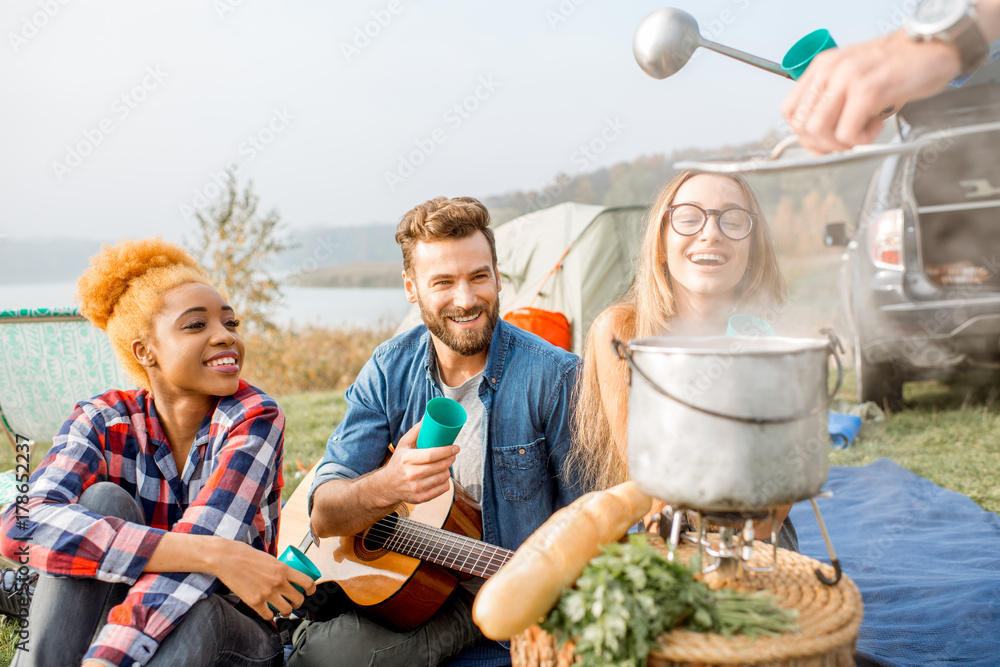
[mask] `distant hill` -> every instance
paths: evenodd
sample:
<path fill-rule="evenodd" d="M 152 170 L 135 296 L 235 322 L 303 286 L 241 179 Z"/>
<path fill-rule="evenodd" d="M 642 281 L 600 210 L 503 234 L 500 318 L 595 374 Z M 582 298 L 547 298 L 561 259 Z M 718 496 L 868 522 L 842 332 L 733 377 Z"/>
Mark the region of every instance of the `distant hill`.
<path fill-rule="evenodd" d="M 375 224 L 365 226 L 316 228 L 291 231 L 290 240 L 293 247 L 275 260 L 269 269 L 279 276 L 306 274 L 320 268 L 340 266 L 350 263 L 375 263 L 375 268 L 360 271 L 356 266 L 352 270 L 369 276 L 366 280 L 373 281 L 372 272 L 385 274 L 385 266 L 391 263 L 394 267 L 392 273 L 397 279 L 401 264 L 400 247 L 394 242 L 395 224 Z M 0 239 L 0 285 L 12 285 L 34 283 L 63 282 L 76 280 L 88 265 L 88 259 L 98 251 L 102 243 L 111 243 L 114 239 L 89 240 L 19 239 Z M 336 287 L 351 279 L 345 275 L 337 274 Z M 399 285 L 396 279 L 392 286 Z M 387 281 L 384 276 L 378 280 Z"/>
<path fill-rule="evenodd" d="M 89 239 L 0 239 L 0 284 L 17 284 L 74 281 L 87 267 L 89 257 L 95 254 L 100 248 L 102 241 Z"/>
<path fill-rule="evenodd" d="M 521 215 L 567 201 L 605 205 L 648 205 L 665 182 L 677 172 L 672 165 L 679 160 L 698 156 L 738 154 L 774 144 L 774 137 L 765 137 L 762 142 L 707 150 L 694 148 L 645 156 L 594 171 L 574 175 L 560 174 L 540 190 L 510 192 L 484 198 L 496 226 Z M 394 241 L 395 223 L 365 225 L 316 227 L 290 231 L 291 248 L 276 259 L 270 269 L 278 276 L 298 276 L 297 285 L 360 286 L 398 285 L 400 250 Z M 803 170 L 753 178 L 754 188 L 774 229 L 782 251 L 792 253 L 818 248 L 823 223 L 835 220 L 849 221 L 857 215 L 864 188 L 875 166 L 862 163 L 851 167 Z M 0 285 L 74 280 L 87 265 L 87 258 L 99 249 L 101 240 L 52 240 L 8 239 L 0 242 Z M 373 263 L 372 267 L 361 267 L 362 263 Z"/>
<path fill-rule="evenodd" d="M 291 235 L 292 247 L 277 259 L 273 268 L 280 273 L 296 273 L 313 271 L 319 267 L 340 265 L 353 262 L 401 262 L 400 250 L 394 239 L 396 224 L 382 223 L 359 226 L 339 227 L 316 227 L 293 231 Z"/>
<path fill-rule="evenodd" d="M 527 191 L 516 191 L 485 198 L 484 203 L 490 211 L 492 220 L 495 225 L 534 211 L 570 201 L 588 204 L 597 204 L 609 206 L 630 205 L 645 205 L 654 197 L 662 185 L 676 172 L 671 165 L 681 159 L 705 154 L 705 150 L 690 149 L 683 151 L 675 151 L 668 156 L 661 154 L 641 156 L 630 162 L 624 162 L 605 168 L 572 176 L 562 173 L 556 176 L 551 183 L 539 190 Z"/>
<path fill-rule="evenodd" d="M 290 278 L 285 282 L 304 287 L 380 288 L 402 288 L 402 260 L 391 262 L 355 262 L 334 266 L 326 266 Z"/>

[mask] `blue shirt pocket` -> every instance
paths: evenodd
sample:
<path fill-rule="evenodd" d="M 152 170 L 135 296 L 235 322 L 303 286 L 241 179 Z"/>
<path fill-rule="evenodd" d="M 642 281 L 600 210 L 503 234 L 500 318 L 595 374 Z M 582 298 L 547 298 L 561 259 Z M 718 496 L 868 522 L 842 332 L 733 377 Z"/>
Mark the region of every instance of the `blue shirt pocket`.
<path fill-rule="evenodd" d="M 549 478 L 545 437 L 542 437 L 529 444 L 517 445 L 509 445 L 493 447 L 492 455 L 503 497 L 506 501 L 531 501 L 545 485 Z"/>

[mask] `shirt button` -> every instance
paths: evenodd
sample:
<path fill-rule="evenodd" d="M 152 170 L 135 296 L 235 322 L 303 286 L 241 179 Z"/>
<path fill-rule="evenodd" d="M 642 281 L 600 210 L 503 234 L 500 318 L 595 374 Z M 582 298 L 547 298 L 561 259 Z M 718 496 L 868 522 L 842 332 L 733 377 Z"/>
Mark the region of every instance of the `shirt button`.
<path fill-rule="evenodd" d="M 519 450 L 519 454 L 525 454 L 525 450 L 524 448 L 520 448 Z"/>

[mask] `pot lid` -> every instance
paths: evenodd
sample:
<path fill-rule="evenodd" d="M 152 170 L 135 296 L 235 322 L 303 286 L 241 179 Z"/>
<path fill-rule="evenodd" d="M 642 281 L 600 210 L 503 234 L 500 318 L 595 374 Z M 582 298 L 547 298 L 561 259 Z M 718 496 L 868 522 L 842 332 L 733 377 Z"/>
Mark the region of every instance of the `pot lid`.
<path fill-rule="evenodd" d="M 833 166 L 916 152 L 930 145 L 939 139 L 1000 130 L 1000 120 L 963 126 L 947 127 L 943 129 L 921 133 L 915 132 L 905 139 L 890 143 L 857 146 L 849 150 L 820 155 L 815 155 L 798 145 L 796 136 L 790 135 L 779 142 L 772 151 L 746 153 L 741 155 L 685 160 L 675 163 L 674 168 L 682 170 L 688 169 L 711 173 L 763 173 Z"/>
<path fill-rule="evenodd" d="M 673 336 L 651 337 L 629 341 L 628 346 L 632 351 L 657 353 L 673 353 L 707 355 L 773 356 L 806 351 L 824 350 L 830 346 L 831 340 L 824 338 L 808 338 L 773 336 Z"/>

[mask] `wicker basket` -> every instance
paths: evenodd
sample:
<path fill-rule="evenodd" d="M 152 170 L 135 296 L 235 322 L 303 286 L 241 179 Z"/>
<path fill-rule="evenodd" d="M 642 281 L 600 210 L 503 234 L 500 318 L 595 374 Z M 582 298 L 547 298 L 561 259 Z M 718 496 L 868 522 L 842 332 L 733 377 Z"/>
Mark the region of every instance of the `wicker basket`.
<path fill-rule="evenodd" d="M 712 573 L 704 578 L 712 588 L 726 587 L 747 591 L 768 590 L 776 595 L 781 606 L 798 610 L 800 631 L 775 637 L 764 636 L 753 639 L 744 636 L 724 637 L 720 635 L 677 630 L 661 635 L 659 648 L 651 652 L 647 663 L 648 667 L 697 667 L 713 665 L 752 665 L 760 667 L 840 667 L 854 665 L 853 654 L 863 611 L 861 596 L 855 584 L 845 575 L 836 586 L 827 586 L 818 581 L 814 570 L 819 567 L 832 577 L 832 568 L 797 553 L 781 549 L 775 572 L 745 574 L 739 578 L 723 580 Z M 536 626 L 512 638 L 511 651 L 513 667 L 569 667 L 574 661 L 572 642 L 557 648 L 556 639 Z M 771 547 L 758 542 L 752 565 L 760 566 L 770 560 Z M 683 544 L 678 552 L 683 561 L 694 553 L 694 547 Z M 666 546 L 659 537 L 650 537 L 650 543 L 666 552 Z"/>

